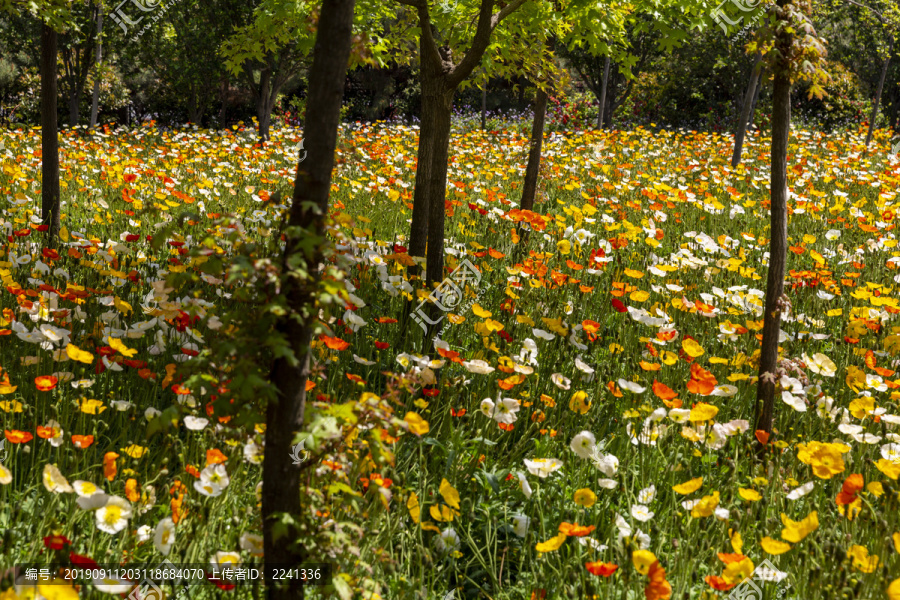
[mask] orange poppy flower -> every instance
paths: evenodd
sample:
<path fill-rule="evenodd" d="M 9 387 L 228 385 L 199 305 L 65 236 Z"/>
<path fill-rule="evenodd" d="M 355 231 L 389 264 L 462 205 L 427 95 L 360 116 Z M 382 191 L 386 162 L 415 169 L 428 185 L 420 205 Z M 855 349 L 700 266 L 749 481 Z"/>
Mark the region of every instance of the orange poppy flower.
<path fill-rule="evenodd" d="M 667 600 L 671 598 L 672 590 L 671 586 L 667 581 L 665 577 L 666 573 L 657 560 L 652 564 L 648 573 L 649 582 L 645 589 L 645 595 L 648 600 Z"/>
<path fill-rule="evenodd" d="M 705 578 L 705 582 L 716 590 L 719 591 L 727 591 L 735 587 L 738 584 L 732 584 L 727 582 L 723 577 L 716 575 L 709 575 Z"/>
<path fill-rule="evenodd" d="M 319 340 L 325 344 L 328 348 L 332 350 L 341 351 L 346 349 L 350 347 L 350 344 L 343 340 L 339 338 L 335 337 L 330 337 L 323 334 L 319 336 Z"/>
<path fill-rule="evenodd" d="M 653 393 L 662 400 L 671 400 L 679 395 L 673 390 L 671 388 L 655 379 L 652 386 Z"/>
<path fill-rule="evenodd" d="M 126 482 L 125 494 L 128 500 L 133 503 L 139 501 L 141 497 L 140 492 L 138 488 L 138 484 L 137 480 L 133 478 L 129 478 Z"/>
<path fill-rule="evenodd" d="M 71 437 L 74 445 L 79 448 L 84 449 L 88 448 L 94 441 L 94 437 L 91 435 L 72 435 Z"/>
<path fill-rule="evenodd" d="M 43 375 L 35 378 L 35 382 L 36 386 L 39 391 L 48 391 L 53 390 L 56 386 L 58 382 L 57 378 L 53 376 Z"/>
<path fill-rule="evenodd" d="M 592 575 L 598 576 L 609 577 L 618 569 L 618 565 L 611 563 L 605 563 L 601 561 L 594 562 L 588 562 L 584 564 L 586 568 Z"/>
<path fill-rule="evenodd" d="M 588 535 L 596 529 L 594 525 L 586 526 L 564 522 L 559 525 L 559 532 L 571 537 L 583 537 Z"/>
<path fill-rule="evenodd" d="M 213 448 L 206 451 L 206 458 L 207 466 L 214 464 L 219 464 L 227 462 L 227 458 L 220 450 Z"/>
<path fill-rule="evenodd" d="M 688 391 L 702 395 L 709 395 L 714 389 L 718 382 L 711 372 L 706 370 L 695 363 L 691 365 L 690 374 L 691 377 L 687 384 Z"/>
<path fill-rule="evenodd" d="M 6 439 L 11 443 L 16 444 L 23 443 L 27 443 L 33 439 L 33 435 L 28 432 L 16 430 L 4 430 L 4 434 Z"/>
<path fill-rule="evenodd" d="M 45 439 L 49 439 L 54 437 L 56 432 L 58 429 L 52 427 L 48 427 L 37 425 L 37 434 L 39 438 Z"/>
<path fill-rule="evenodd" d="M 103 465 L 104 477 L 111 482 L 115 477 L 117 473 L 116 459 L 120 457 L 116 452 L 108 452 L 104 454 Z"/>
<path fill-rule="evenodd" d="M 845 479 L 842 487 L 842 491 L 837 494 L 836 501 L 839 507 L 853 503 L 857 498 L 857 493 L 864 487 L 864 480 L 862 474 L 852 474 Z"/>
<path fill-rule="evenodd" d="M 592 341 L 596 340 L 601 324 L 592 320 L 586 319 L 582 321 L 583 329 L 587 335 L 589 340 Z"/>

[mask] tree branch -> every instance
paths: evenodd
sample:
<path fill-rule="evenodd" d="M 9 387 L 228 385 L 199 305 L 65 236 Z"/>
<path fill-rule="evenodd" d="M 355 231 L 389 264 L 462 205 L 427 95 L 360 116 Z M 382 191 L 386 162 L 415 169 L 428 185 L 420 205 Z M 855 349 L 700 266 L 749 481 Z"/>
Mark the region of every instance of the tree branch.
<path fill-rule="evenodd" d="M 421 61 L 429 61 L 432 67 L 439 72 L 443 69 L 443 62 L 436 42 L 433 35 L 432 26 L 427 4 L 427 0 L 423 0 L 421 4 L 417 6 L 417 10 L 421 33 L 420 34 L 420 54 L 424 54 L 420 58 Z"/>
<path fill-rule="evenodd" d="M 857 6 L 868 10 L 875 14 L 883 25 L 886 23 L 886 19 L 880 12 L 869 6 L 863 4 L 854 0 L 844 0 L 844 1 Z"/>
<path fill-rule="evenodd" d="M 463 82 L 480 63 L 484 53 L 489 45 L 492 31 L 508 16 L 526 2 L 526 0 L 512 0 L 496 14 L 491 14 L 493 0 L 482 0 L 475 34 L 472 40 L 472 44 L 462 60 L 452 70 L 448 75 L 448 83 L 453 89 Z"/>

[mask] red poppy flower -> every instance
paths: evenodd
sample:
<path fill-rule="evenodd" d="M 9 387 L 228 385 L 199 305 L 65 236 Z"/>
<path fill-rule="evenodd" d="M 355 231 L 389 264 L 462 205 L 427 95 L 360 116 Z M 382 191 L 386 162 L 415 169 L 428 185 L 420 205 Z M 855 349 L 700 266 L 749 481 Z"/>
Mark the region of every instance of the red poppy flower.
<path fill-rule="evenodd" d="M 69 557 L 72 564 L 78 567 L 94 569 L 99 567 L 98 563 L 92 559 L 88 557 L 76 554 L 77 553 L 72 552 Z"/>
<path fill-rule="evenodd" d="M 217 587 L 222 590 L 229 591 L 235 588 L 237 584 L 227 583 L 223 580 L 215 578 L 210 573 L 206 573 L 207 579 Z"/>
<path fill-rule="evenodd" d="M 389 348 L 390 344 L 385 342 L 375 341 L 374 343 L 376 347 L 380 350 L 384 350 Z"/>
<path fill-rule="evenodd" d="M 627 312 L 627 308 L 625 304 L 619 300 L 614 298 L 612 301 L 612 305 L 617 312 L 622 313 Z"/>
<path fill-rule="evenodd" d="M 43 538 L 44 546 L 53 550 L 61 550 L 66 545 L 71 544 L 71 540 L 62 535 L 52 535 Z"/>

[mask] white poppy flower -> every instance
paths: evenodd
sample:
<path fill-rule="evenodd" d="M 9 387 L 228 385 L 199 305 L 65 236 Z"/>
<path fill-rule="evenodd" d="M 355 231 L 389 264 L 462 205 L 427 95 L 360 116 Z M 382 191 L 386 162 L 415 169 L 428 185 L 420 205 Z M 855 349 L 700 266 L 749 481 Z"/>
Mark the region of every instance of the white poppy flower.
<path fill-rule="evenodd" d="M 646 522 L 652 519 L 655 515 L 655 513 L 649 510 L 647 506 L 640 504 L 636 504 L 631 507 L 631 513 L 632 517 L 638 521 L 642 522 Z"/>
<path fill-rule="evenodd" d="M 128 520 L 132 514 L 131 504 L 123 498 L 116 496 L 110 496 L 107 500 L 105 505 L 97 510 L 95 514 L 97 527 L 102 531 L 111 534 L 115 534 L 122 530 L 127 526 Z"/>
<path fill-rule="evenodd" d="M 580 458 L 587 459 L 591 457 L 596 445 L 596 438 L 590 431 L 582 431 L 571 439 L 570 447 Z"/>
<path fill-rule="evenodd" d="M 541 478 L 545 478 L 562 467 L 563 463 L 561 460 L 554 458 L 539 458 L 531 460 L 529 459 L 524 459 L 525 466 L 531 474 Z"/>

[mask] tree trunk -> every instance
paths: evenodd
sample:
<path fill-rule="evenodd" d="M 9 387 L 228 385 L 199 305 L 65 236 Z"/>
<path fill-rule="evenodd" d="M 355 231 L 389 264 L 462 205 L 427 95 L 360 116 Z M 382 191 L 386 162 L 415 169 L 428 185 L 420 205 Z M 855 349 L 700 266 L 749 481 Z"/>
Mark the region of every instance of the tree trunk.
<path fill-rule="evenodd" d="M 259 139 L 262 144 L 270 140 L 269 129 L 271 113 L 268 109 L 269 89 L 269 84 L 271 77 L 270 71 L 266 68 L 261 72 L 257 98 L 257 109 L 258 131 Z"/>
<path fill-rule="evenodd" d="M 486 131 L 486 110 L 487 90 L 487 86 L 490 79 L 485 79 L 484 85 L 482 89 L 481 106 L 481 127 L 482 131 Z"/>
<path fill-rule="evenodd" d="M 221 103 L 219 115 L 219 120 L 218 127 L 222 129 L 226 128 L 225 121 L 227 106 L 227 97 L 229 89 L 227 79 L 223 79 L 221 86 Z"/>
<path fill-rule="evenodd" d="M 533 210 L 540 167 L 545 120 L 548 98 L 548 93 L 544 90 L 538 88 L 534 104 L 534 116 L 531 134 L 529 155 L 524 180 L 520 208 L 526 210 Z"/>
<path fill-rule="evenodd" d="M 866 147 L 868 147 L 872 139 L 875 125 L 877 118 L 883 90 L 886 77 L 892 57 L 894 45 L 894 36 L 890 35 L 888 53 L 883 65 L 875 98 L 869 120 L 869 126 L 866 141 Z"/>
<path fill-rule="evenodd" d="M 785 64 L 775 66 L 772 125 L 770 197 L 770 230 L 769 259 L 765 305 L 763 335 L 759 365 L 759 375 L 757 393 L 755 429 L 771 434 L 773 426 L 776 386 L 775 375 L 778 368 L 778 353 L 787 243 L 787 153 L 790 134 L 791 96 L 791 80 Z M 790 56 L 793 42 L 789 34 L 784 34 L 776 40 L 775 47 L 782 57 Z M 789 0 L 779 0 L 778 4 L 782 6 Z"/>
<path fill-rule="evenodd" d="M 443 279 L 445 206 L 446 196 L 453 91 L 447 91 L 442 83 L 431 93 L 426 105 L 425 94 L 423 85 L 423 121 L 428 120 L 432 122 L 433 140 L 429 165 L 419 163 L 419 169 L 424 169 L 424 180 L 426 192 L 429 196 L 428 207 L 426 279 L 430 285 Z M 417 189 L 418 187 L 418 169 L 417 171 Z"/>
<path fill-rule="evenodd" d="M 199 94 L 196 88 L 192 88 L 189 94 L 188 105 L 188 119 L 191 124 L 201 126 L 202 114 L 199 99 Z"/>
<path fill-rule="evenodd" d="M 750 130 L 753 126 L 755 119 L 756 109 L 761 90 L 765 79 L 766 71 L 764 66 L 759 75 L 759 79 L 755 90 L 748 120 L 747 130 Z"/>
<path fill-rule="evenodd" d="M 94 77 L 90 119 L 90 127 L 93 128 L 97 125 L 99 102 L 100 80 L 100 74 L 99 70 L 102 58 L 102 36 L 103 14 L 102 5 L 97 3 L 97 36 L 95 60 L 96 72 Z"/>
<path fill-rule="evenodd" d="M 306 559 L 301 528 L 291 524 L 279 538 L 274 537 L 281 515 L 286 514 L 300 521 L 306 520 L 301 494 L 300 467 L 294 466 L 291 458 L 294 435 L 303 428 L 310 347 L 316 315 L 314 308 L 324 247 L 327 242 L 325 226 L 346 72 L 350 54 L 353 17 L 355 0 L 323 0 L 310 72 L 304 136 L 308 157 L 298 164 L 283 262 L 283 290 L 291 312 L 280 321 L 278 328 L 292 350 L 291 358 L 281 357 L 273 363 L 270 378 L 277 392 L 277 400 L 268 404 L 266 414 L 266 430 L 263 472 L 262 510 L 265 560 L 267 564 L 297 565 Z M 304 589 L 299 579 L 293 579 L 282 587 L 276 587 L 276 581 L 268 581 L 268 600 L 292 600 L 304 598 Z M 288 271 L 297 258 L 308 275 L 304 278 L 288 276 Z"/>
<path fill-rule="evenodd" d="M 744 98 L 741 111 L 737 125 L 734 148 L 731 164 L 732 168 L 736 168 L 741 162 L 741 155 L 746 131 L 749 121 L 754 97 L 761 73 L 760 70 L 762 59 L 761 53 L 757 53 L 746 92 Z"/>
<path fill-rule="evenodd" d="M 435 148 L 441 145 L 440 138 L 445 136 L 449 142 L 449 121 L 446 126 L 447 133 L 442 135 L 443 123 L 443 111 L 439 108 L 444 102 L 445 93 L 441 73 L 431 67 L 429 62 L 425 61 L 420 69 L 421 103 L 422 112 L 417 152 L 417 163 L 413 198 L 412 221 L 410 231 L 408 252 L 411 257 L 425 258 L 428 241 L 429 229 L 428 225 L 431 203 L 439 201 L 432 191 L 434 186 L 431 182 L 435 165 Z M 419 274 L 420 270 L 418 265 L 411 265 L 408 270 L 411 277 Z M 447 167 L 446 163 L 442 166 L 438 165 L 438 171 L 443 173 L 444 189 L 446 185 L 446 171 Z M 424 37 L 420 42 L 420 56 L 424 56 L 426 51 Z M 444 192 L 440 191 L 440 203 L 443 208 Z M 450 112 L 449 107 L 446 112 L 448 121 Z"/>
<path fill-rule="evenodd" d="M 49 227 L 45 234 L 48 247 L 55 248 L 60 227 L 60 195 L 57 112 L 57 33 L 50 25 L 43 23 L 41 33 L 41 62 L 40 66 L 41 84 L 41 120 L 42 180 L 41 184 L 42 210 L 42 224 Z"/>
<path fill-rule="evenodd" d="M 78 124 L 80 117 L 79 94 L 78 96 L 77 90 L 73 90 L 68 99 L 69 121 L 69 126 L 74 127 Z"/>
<path fill-rule="evenodd" d="M 420 31 L 419 38 L 420 79 L 422 110 L 413 204 L 413 212 L 408 252 L 411 257 L 426 257 L 426 279 L 430 284 L 443 280 L 445 204 L 453 96 L 457 87 L 468 78 L 482 59 L 489 44 L 492 30 L 503 19 L 522 5 L 526 0 L 514 0 L 506 3 L 497 14 L 492 15 L 493 0 L 481 0 L 475 34 L 465 55 L 457 64 L 453 63 L 451 49 L 436 45 L 426 2 L 418 6 Z M 409 267 L 409 275 L 417 275 L 420 270 L 416 267 Z M 432 303 L 428 311 L 435 311 L 438 307 Z M 426 334 L 426 343 L 431 336 Z"/>
<path fill-rule="evenodd" d="M 604 115 L 606 106 L 607 88 L 610 66 L 610 56 L 605 57 L 602 82 L 601 87 L 601 92 L 599 102 L 599 111 L 597 125 L 599 130 L 604 128 Z"/>

